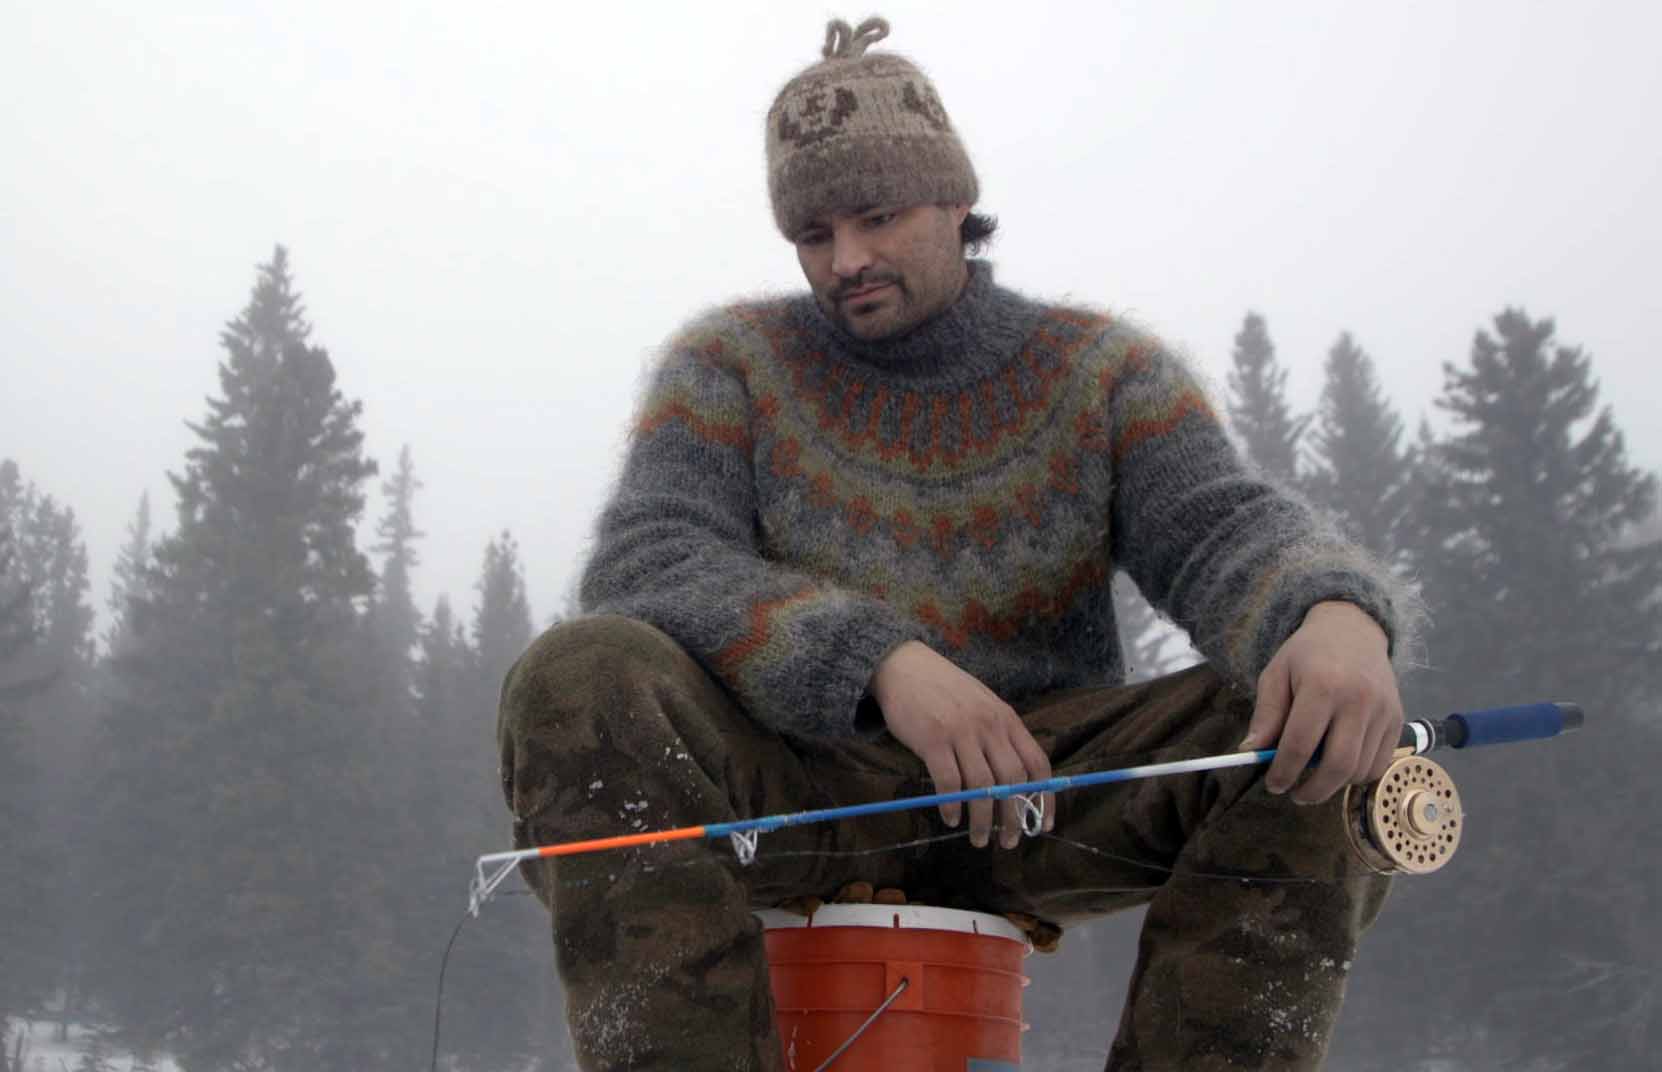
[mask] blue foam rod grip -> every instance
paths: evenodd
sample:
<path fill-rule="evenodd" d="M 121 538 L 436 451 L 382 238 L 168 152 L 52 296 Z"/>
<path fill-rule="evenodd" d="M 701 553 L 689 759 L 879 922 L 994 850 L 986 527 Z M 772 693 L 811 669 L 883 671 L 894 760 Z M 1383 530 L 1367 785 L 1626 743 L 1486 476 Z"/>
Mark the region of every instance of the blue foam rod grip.
<path fill-rule="evenodd" d="M 1568 703 L 1539 703 L 1531 705 L 1498 708 L 1452 714 L 1447 721 L 1459 724 L 1465 731 L 1464 739 L 1454 746 L 1460 748 L 1549 738 L 1581 726 L 1584 717 L 1580 706 Z"/>

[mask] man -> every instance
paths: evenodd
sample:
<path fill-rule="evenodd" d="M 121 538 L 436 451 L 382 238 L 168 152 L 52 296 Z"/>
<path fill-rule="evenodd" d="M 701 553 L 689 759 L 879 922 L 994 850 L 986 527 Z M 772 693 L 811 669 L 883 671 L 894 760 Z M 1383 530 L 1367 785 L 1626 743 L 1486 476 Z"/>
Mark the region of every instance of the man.
<path fill-rule="evenodd" d="M 916 811 L 772 832 L 749 867 L 699 842 L 527 866 L 525 875 L 551 910 L 571 1029 L 584 1069 L 783 1069 L 754 908 L 867 881 L 934 903 L 1064 922 L 1147 903 L 1143 944 L 1109 1063 L 1111 1069 L 1308 1068 L 1320 1064 L 1358 938 L 1377 913 L 1387 885 L 1348 853 L 1336 792 L 1381 774 L 1403 723 L 1390 656 L 1405 640 L 1404 600 L 1387 573 L 1241 464 L 1196 382 L 1156 341 L 1109 315 L 1037 303 L 1001 287 L 965 246 L 987 236 L 972 166 L 931 83 L 903 57 L 866 51 L 888 28 L 875 18 L 854 31 L 832 22 L 823 60 L 787 83 L 768 114 L 767 151 L 774 219 L 795 248 L 810 295 L 726 306 L 693 323 L 668 345 L 641 406 L 625 466 L 600 522 L 581 588 L 585 616 L 541 636 L 507 677 L 499 726 L 504 786 L 519 846 L 1050 777 L 1114 765 L 1279 745 L 1274 766 L 1087 790 L 1044 802 L 1043 836 L 1024 839 L 1015 802 L 942 808 L 946 839 L 934 815 Z M 1191 634 L 1209 665 L 1126 688 L 1109 584 L 1118 567 Z"/>

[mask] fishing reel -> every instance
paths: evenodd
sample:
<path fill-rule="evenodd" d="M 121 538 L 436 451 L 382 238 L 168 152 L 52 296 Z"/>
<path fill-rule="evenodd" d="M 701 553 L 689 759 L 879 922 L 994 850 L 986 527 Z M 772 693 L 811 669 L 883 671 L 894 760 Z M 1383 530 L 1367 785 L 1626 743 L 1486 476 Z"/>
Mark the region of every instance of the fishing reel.
<path fill-rule="evenodd" d="M 1549 737 L 1581 727 L 1585 718 L 1580 706 L 1571 703 L 1547 703 L 1457 714 L 1444 719 L 1416 720 L 1405 725 L 1396 755 L 1378 782 L 1346 788 L 1343 801 L 1343 819 L 1350 846 L 1365 865 L 1379 874 L 1430 874 L 1447 864 L 1459 846 L 1466 819 L 1460 797 L 1449 772 L 1424 754 L 1440 747 L 1460 748 Z"/>
<path fill-rule="evenodd" d="M 1464 818 L 1459 794 L 1449 773 L 1438 763 L 1411 753 L 1395 757 L 1378 783 L 1347 787 L 1342 805 L 1346 832 L 1353 849 L 1367 867 L 1381 874 L 1428 874 L 1443 867 L 1458 848 Z"/>

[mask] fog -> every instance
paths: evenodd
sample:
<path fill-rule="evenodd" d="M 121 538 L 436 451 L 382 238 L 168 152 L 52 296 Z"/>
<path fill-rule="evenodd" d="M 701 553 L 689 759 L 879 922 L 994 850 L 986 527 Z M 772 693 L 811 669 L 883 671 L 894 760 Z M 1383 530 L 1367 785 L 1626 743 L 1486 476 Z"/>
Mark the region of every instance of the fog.
<path fill-rule="evenodd" d="M 79 523 L 97 636 L 118 618 L 106 604 L 140 496 L 149 495 L 158 538 L 175 529 L 175 487 L 220 382 L 221 336 L 279 245 L 344 396 L 363 402 L 364 451 L 381 465 L 357 528 L 366 550 L 389 503 L 381 488 L 407 446 L 417 475 L 415 605 L 426 616 L 445 595 L 466 631 L 501 533 L 513 534 L 536 628 L 570 612 L 574 581 L 619 460 L 642 375 L 673 330 L 712 304 L 802 287 L 793 250 L 774 229 L 765 184 L 761 123 L 776 89 L 819 54 L 826 19 L 872 13 L 791 2 L 603 5 L 195 4 L 159 0 L 141 5 L 7 4 L 0 38 L 0 420 L 0 456 Z M 1130 316 L 1187 356 L 1223 405 L 1236 336 L 1249 312 L 1263 316 L 1296 413 L 1316 411 L 1329 349 L 1346 331 L 1366 350 L 1407 434 L 1449 435 L 1444 364 L 1463 365 L 1503 309 L 1554 320 L 1559 344 L 1581 348 L 1635 471 L 1662 471 L 1662 309 L 1656 281 L 1662 245 L 1662 7 L 1644 3 L 931 4 L 891 0 L 887 41 L 930 74 L 970 154 L 999 233 L 987 254 L 1004 286 Z M 1554 646 L 1585 607 L 1556 620 L 1463 618 L 1488 592 L 1446 611 L 1446 629 L 1501 620 L 1483 643 L 1433 634 L 1411 715 L 1492 703 L 1611 696 L 1578 737 L 1449 763 L 1480 823 L 1450 873 L 1399 882 L 1367 975 L 1358 977 L 1333 1068 L 1471 1072 L 1484 1068 L 1587 1069 L 1658 1042 L 1656 833 L 1646 765 L 1659 758 L 1654 604 L 1587 652 Z M 437 954 L 463 905 L 470 856 L 506 848 L 505 814 L 492 794 L 490 708 L 504 653 L 479 649 L 442 745 L 404 746 L 396 794 L 444 794 L 477 771 L 414 873 L 376 856 L 385 885 L 356 928 L 402 921 L 398 993 L 371 1012 L 329 1004 L 352 984 L 331 975 L 316 1000 L 232 1057 L 193 1050 L 188 1068 L 280 1068 L 301 1034 L 377 1041 L 336 1047 L 313 1068 L 424 1067 Z M 463 933 L 447 1000 L 464 1069 L 510 1068 L 491 1046 L 567 1068 L 544 912 L 506 897 Z M 1100 1068 L 1135 951 L 1135 919 L 1069 938 L 1072 958 L 1035 963 L 1028 1001 L 1030 1068 Z M 135 1028 L 76 974 L 8 991 L 27 972 L 0 964 L 0 1049 L 7 1015 L 49 1021 L 80 990 L 114 1046 L 182 1046 L 177 1007 Z M 69 798 L 99 798 L 65 748 L 109 748 L 91 721 L 31 728 L 41 790 L 30 828 L 76 837 Z M 168 891 L 192 904 L 242 863 L 213 853 Z M 89 872 L 41 870 L 48 903 L 93 880 Z M 1524 980 L 1489 1019 L 1462 1013 L 1511 979 Z M 350 798 L 374 801 L 385 767 L 363 766 Z M 180 846 L 193 835 L 137 807 L 132 840 L 153 820 Z M 147 925 L 138 909 L 113 927 L 138 950 Z M 1655 515 L 1619 541 L 1662 537 Z M 1595 656 L 1633 650 L 1617 671 Z"/>
<path fill-rule="evenodd" d="M 801 284 L 792 252 L 770 224 L 762 159 L 761 120 L 776 88 L 818 54 L 827 8 L 795 4 L 464 7 L 292 4 L 272 11 L 159 3 L 123 11 L 67 4 L 14 6 L 0 54 L 13 107 L 0 120 L 9 165 L 0 171 L 0 342 L 9 381 L 0 403 L 7 452 L 41 486 L 71 500 L 85 530 L 98 592 L 142 490 L 163 501 L 215 376 L 218 329 L 244 304 L 253 266 L 285 243 L 318 340 L 331 351 L 347 395 L 363 399 L 370 451 L 387 466 L 408 443 L 423 483 L 421 597 L 468 600 L 485 540 L 506 526 L 520 539 L 538 620 L 559 610 L 612 469 L 643 363 L 676 325 L 721 300 Z M 1556 318 L 1564 335 L 1587 349 L 1638 462 L 1662 465 L 1655 356 L 1662 348 L 1652 267 L 1662 242 L 1662 143 L 1652 131 L 1662 88 L 1653 46 L 1662 18 L 1651 4 L 1190 5 L 887 5 L 892 47 L 929 71 L 966 142 L 1001 234 L 990 253 L 1004 282 L 1034 296 L 1068 297 L 1139 317 L 1222 382 L 1231 340 L 1249 308 L 1266 316 L 1296 405 L 1314 405 L 1322 357 L 1342 329 L 1354 332 L 1412 425 L 1488 317 L 1509 304 Z"/>

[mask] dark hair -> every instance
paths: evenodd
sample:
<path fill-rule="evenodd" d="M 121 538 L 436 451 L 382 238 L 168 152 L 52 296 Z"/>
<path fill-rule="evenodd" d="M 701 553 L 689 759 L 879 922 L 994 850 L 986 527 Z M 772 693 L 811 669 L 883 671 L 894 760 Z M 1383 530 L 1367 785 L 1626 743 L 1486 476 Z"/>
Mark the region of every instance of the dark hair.
<path fill-rule="evenodd" d="M 960 230 L 960 238 L 966 254 L 973 257 L 979 255 L 994 237 L 998 224 L 995 216 L 972 212 L 963 219 Z"/>

